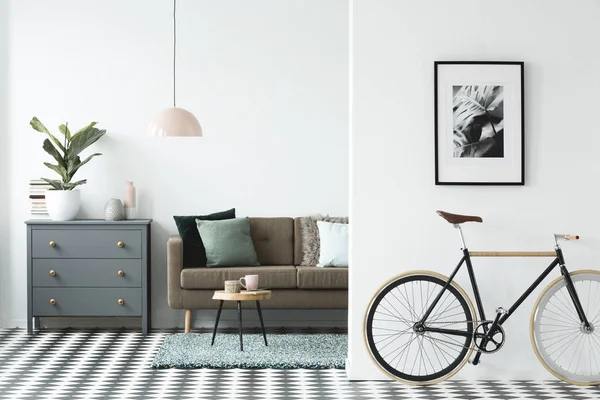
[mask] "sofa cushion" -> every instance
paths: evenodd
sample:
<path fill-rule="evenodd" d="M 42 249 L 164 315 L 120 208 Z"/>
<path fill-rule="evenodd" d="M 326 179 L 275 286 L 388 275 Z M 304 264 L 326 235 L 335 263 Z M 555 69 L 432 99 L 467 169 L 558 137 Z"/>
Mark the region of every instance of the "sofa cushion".
<path fill-rule="evenodd" d="M 297 280 L 299 289 L 348 289 L 348 268 L 319 268 L 315 266 L 297 266 Z"/>
<path fill-rule="evenodd" d="M 251 235 L 260 266 L 271 265 L 288 265 L 292 266 L 294 263 L 294 222 L 293 218 L 261 218 L 249 217 Z"/>
<path fill-rule="evenodd" d="M 236 280 L 246 275 L 250 275 L 255 274 L 259 275 L 259 288 L 272 289 L 289 289 L 297 287 L 297 270 L 292 266 L 254 266 L 250 267 L 223 267 L 201 268 L 186 268 L 181 271 L 181 287 L 184 289 L 206 289 L 223 290 L 225 280 Z"/>

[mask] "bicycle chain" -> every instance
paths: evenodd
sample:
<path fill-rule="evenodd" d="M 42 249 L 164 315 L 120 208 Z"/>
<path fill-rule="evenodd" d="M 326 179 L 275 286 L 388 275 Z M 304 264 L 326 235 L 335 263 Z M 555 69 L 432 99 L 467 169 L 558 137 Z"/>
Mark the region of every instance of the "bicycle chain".
<path fill-rule="evenodd" d="M 474 323 L 474 321 L 447 321 L 443 322 L 430 322 L 425 325 L 438 324 L 445 324 L 450 325 L 454 324 L 469 323 L 469 322 Z M 469 347 L 445 340 L 441 339 L 434 339 L 430 337 L 431 340 L 433 340 L 459 347 L 468 349 L 470 346 Z M 479 324 L 488 323 L 493 323 L 493 321 L 491 320 L 483 320 L 478 323 L 479 326 Z M 471 343 L 475 344 L 475 338 L 473 338 L 473 342 Z"/>

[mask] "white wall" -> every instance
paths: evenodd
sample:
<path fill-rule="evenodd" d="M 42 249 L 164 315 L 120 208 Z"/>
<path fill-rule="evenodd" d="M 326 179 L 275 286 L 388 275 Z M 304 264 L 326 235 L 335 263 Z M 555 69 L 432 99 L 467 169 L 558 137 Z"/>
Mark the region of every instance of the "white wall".
<path fill-rule="evenodd" d="M 0 0 L 0 176 L 2 179 L 4 189 L 0 191 L 0 327 L 3 326 L 3 317 L 6 306 L 2 295 L 5 291 L 5 280 L 3 275 L 3 271 L 9 262 L 8 253 L 8 225 L 9 205 L 8 198 L 7 181 L 9 174 L 7 158 L 8 154 L 8 141 L 9 139 L 7 117 L 8 118 L 8 51 L 8 1 Z"/>
<path fill-rule="evenodd" d="M 448 275 L 461 255 L 455 229 L 435 214 L 436 209 L 481 215 L 485 223 L 465 225 L 465 235 L 470 249 L 499 250 L 552 250 L 552 232 L 573 232 L 581 235 L 582 241 L 563 246 L 570 269 L 600 268 L 600 236 L 597 217 L 600 136 L 595 125 L 594 117 L 600 104 L 600 51 L 598 47 L 600 2 L 593 0 L 572 1 L 508 0 L 497 2 L 474 0 L 435 1 L 381 0 L 354 0 L 353 109 L 351 208 L 352 224 L 350 346 L 350 379 L 378 379 L 384 377 L 371 361 L 364 344 L 362 333 L 364 312 L 376 289 L 393 276 L 409 269 L 433 269 Z M 526 130 L 526 185 L 522 187 L 443 187 L 434 185 L 433 100 L 433 60 L 517 60 L 525 62 Z M 476 367 L 468 365 L 458 374 L 457 379 L 480 378 L 552 378 L 538 363 L 529 343 L 528 320 L 538 290 L 506 324 L 507 343 L 499 353 L 482 357 L 482 364 Z M 488 316 L 499 306 L 508 307 L 546 265 L 548 259 L 476 259 L 475 268 Z M 462 272 L 457 280 L 468 287 L 468 278 Z"/>
<path fill-rule="evenodd" d="M 168 308 L 166 286 L 166 241 L 176 230 L 171 216 L 205 213 L 236 207 L 239 216 L 295 216 L 316 213 L 348 215 L 348 3 L 344 0 L 290 0 L 282 2 L 276 0 L 178 1 L 178 51 L 177 65 L 178 105 L 192 111 L 200 120 L 206 137 L 199 139 L 150 138 L 146 134 L 147 125 L 159 110 L 172 104 L 172 1 L 116 0 L 75 1 L 11 0 L 11 26 L 10 59 L 11 66 L 9 131 L 12 139 L 8 150 L 12 176 L 10 188 L 10 264 L 5 266 L 5 321 L 13 326 L 25 322 L 25 221 L 28 217 L 27 180 L 51 174 L 41 164 L 47 157 L 41 148 L 43 137 L 28 126 L 31 116 L 38 116 L 51 130 L 67 120 L 74 129 L 96 119 L 109 133 L 91 149 L 104 153 L 78 172 L 78 179 L 88 178 L 88 184 L 82 187 L 82 209 L 78 217 L 102 218 L 107 199 L 122 196 L 125 180 L 133 180 L 138 189 L 140 216 L 153 218 L 152 236 L 152 315 L 154 327 L 182 326 L 184 313 Z"/>

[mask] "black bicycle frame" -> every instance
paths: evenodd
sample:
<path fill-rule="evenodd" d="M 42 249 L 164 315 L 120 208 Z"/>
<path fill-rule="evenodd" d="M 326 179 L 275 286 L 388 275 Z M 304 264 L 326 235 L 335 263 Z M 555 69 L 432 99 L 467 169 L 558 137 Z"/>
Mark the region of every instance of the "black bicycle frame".
<path fill-rule="evenodd" d="M 496 327 L 503 324 L 518 308 L 523 302 L 539 285 L 550 273 L 557 265 L 560 266 L 560 270 L 565 279 L 568 292 L 573 302 L 579 318 L 583 325 L 589 328 L 589 323 L 583 309 L 568 271 L 565 265 L 563 254 L 561 249 L 557 246 L 556 251 L 556 257 L 550 264 L 529 287 L 515 302 L 506 313 L 499 313 L 487 331 L 488 333 L 482 336 L 484 348 L 487 341 L 494 333 Z M 453 329 L 438 328 L 427 326 L 426 321 L 451 283 L 463 264 L 466 264 L 477 307 L 481 322 L 486 320 L 485 313 L 471 261 L 469 251 L 465 248 L 463 251 L 463 256 L 443 287 L 418 323 L 422 327 L 424 331 L 450 335 L 468 337 L 473 335 L 465 331 Z M 478 352 L 473 363 L 477 364 L 482 352 Z"/>

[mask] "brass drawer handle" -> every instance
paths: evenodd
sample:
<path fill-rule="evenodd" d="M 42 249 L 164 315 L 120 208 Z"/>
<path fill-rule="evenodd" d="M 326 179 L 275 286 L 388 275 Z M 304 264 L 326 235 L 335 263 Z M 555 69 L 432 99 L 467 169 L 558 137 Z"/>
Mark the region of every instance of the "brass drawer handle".
<path fill-rule="evenodd" d="M 124 243 L 121 241 L 120 240 L 117 244 L 117 245 L 119 248 L 123 248 L 124 247 Z"/>
<path fill-rule="evenodd" d="M 118 272 L 118 276 L 122 277 L 126 276 L 125 275 L 124 271 L 120 270 Z"/>
<path fill-rule="evenodd" d="M 49 271 L 50 276 L 55 277 L 56 275 L 56 271 L 54 270 L 50 270 L 50 273 Z"/>
<path fill-rule="evenodd" d="M 51 300 L 50 298 L 50 303 L 51 305 L 55 305 L 56 303 L 56 301 L 53 297 Z"/>
<path fill-rule="evenodd" d="M 125 303 L 123 299 L 118 299 L 117 303 L 120 305 L 124 305 L 124 303 Z"/>
<path fill-rule="evenodd" d="M 57 244 L 53 241 L 50 241 L 49 244 L 50 247 L 55 247 L 56 245 Z"/>

